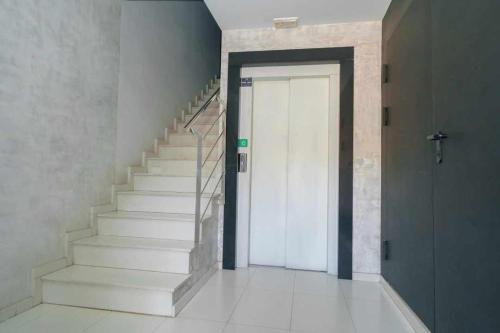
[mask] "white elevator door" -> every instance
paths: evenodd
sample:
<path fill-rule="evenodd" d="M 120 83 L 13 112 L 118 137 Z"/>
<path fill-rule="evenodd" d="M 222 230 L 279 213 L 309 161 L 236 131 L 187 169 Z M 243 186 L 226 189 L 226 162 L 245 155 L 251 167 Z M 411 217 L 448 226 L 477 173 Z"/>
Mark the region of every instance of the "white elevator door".
<path fill-rule="evenodd" d="M 250 263 L 260 265 L 285 266 L 287 190 L 287 161 L 288 139 L 289 80 L 277 80 L 275 81 L 255 81 L 254 86 L 253 117 L 253 134 L 251 191 L 250 234 Z"/>
<path fill-rule="evenodd" d="M 327 265 L 327 224 L 328 202 L 328 152 L 329 78 L 294 78 L 283 80 L 254 81 L 253 96 L 253 132 L 250 229 L 250 264 L 281 266 L 298 269 L 326 271 Z"/>

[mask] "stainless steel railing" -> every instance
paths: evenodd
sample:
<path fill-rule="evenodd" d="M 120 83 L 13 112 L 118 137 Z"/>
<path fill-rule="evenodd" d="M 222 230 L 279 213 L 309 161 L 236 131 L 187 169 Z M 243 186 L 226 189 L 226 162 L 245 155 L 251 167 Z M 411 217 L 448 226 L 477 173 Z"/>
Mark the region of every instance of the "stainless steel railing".
<path fill-rule="evenodd" d="M 200 242 L 200 228 L 214 199 L 218 194 L 223 192 L 224 167 L 225 145 L 224 147 L 225 129 L 225 109 L 220 109 L 220 88 L 217 88 L 187 123 L 184 127 L 189 130 L 195 136 L 197 149 L 196 158 L 196 180 L 195 225 L 195 241 Z M 218 129 L 215 135 L 214 128 Z"/>

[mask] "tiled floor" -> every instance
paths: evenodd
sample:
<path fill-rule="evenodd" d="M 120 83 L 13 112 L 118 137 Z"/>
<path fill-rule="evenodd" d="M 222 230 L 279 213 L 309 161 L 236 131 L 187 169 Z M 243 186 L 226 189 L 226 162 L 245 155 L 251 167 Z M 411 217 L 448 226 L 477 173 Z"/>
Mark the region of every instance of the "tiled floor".
<path fill-rule="evenodd" d="M 188 305 L 176 319 L 42 304 L 31 310 L 0 324 L 0 332 L 78 333 L 83 332 L 96 333 L 100 332 L 141 333 L 279 333 L 291 332 L 302 333 L 400 333 L 413 332 L 402 315 L 384 293 L 380 285 L 376 283 L 362 282 L 340 281 L 323 273 L 308 272 L 269 268 L 254 267 L 235 271 L 218 271 Z"/>

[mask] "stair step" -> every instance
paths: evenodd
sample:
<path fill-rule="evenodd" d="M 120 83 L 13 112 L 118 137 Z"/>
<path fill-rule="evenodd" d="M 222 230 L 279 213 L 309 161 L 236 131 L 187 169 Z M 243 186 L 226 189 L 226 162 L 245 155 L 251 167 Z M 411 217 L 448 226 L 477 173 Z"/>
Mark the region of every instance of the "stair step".
<path fill-rule="evenodd" d="M 196 126 L 194 126 L 200 133 L 204 134 L 210 131 L 210 134 L 217 135 L 219 134 L 219 127 L 216 123 L 213 127 L 212 124 L 196 124 Z M 177 133 L 188 133 L 192 135 L 190 129 L 191 128 L 184 128 L 185 124 L 181 126 L 180 123 L 177 129 Z"/>
<path fill-rule="evenodd" d="M 74 265 L 42 277 L 43 287 L 43 302 L 47 303 L 129 312 L 163 316 L 175 316 L 173 305 L 185 291 L 187 283 L 191 276 L 189 275 L 109 268 Z"/>
<path fill-rule="evenodd" d="M 173 133 L 168 135 L 168 142 L 173 145 L 180 144 L 197 144 L 197 139 L 193 134 L 187 133 Z M 205 146 L 206 145 L 213 145 L 216 141 L 218 137 L 218 135 L 214 134 L 210 134 L 205 137 L 203 141 Z"/>
<path fill-rule="evenodd" d="M 197 145 L 187 146 L 173 146 L 163 145 L 159 147 L 159 157 L 164 159 L 177 160 L 197 160 Z M 217 149 L 214 149 L 210 154 L 211 146 L 204 146 L 202 150 L 202 156 L 204 161 L 207 157 L 208 153 L 210 153 L 209 160 L 217 160 Z"/>
<path fill-rule="evenodd" d="M 215 123 L 217 121 L 218 115 L 214 115 L 213 113 L 210 115 L 203 115 L 198 118 L 195 122 L 196 125 L 211 125 Z M 185 123 L 188 123 L 190 120 L 194 115 L 195 114 L 191 115 L 186 115 L 185 118 Z"/>
<path fill-rule="evenodd" d="M 139 191 L 161 191 L 184 192 L 195 192 L 196 188 L 196 177 L 192 176 L 170 176 L 141 173 L 136 173 L 134 176 L 134 190 Z M 215 188 L 218 178 L 212 177 L 205 193 L 209 192 L 211 193 Z M 208 181 L 208 177 L 202 177 L 202 187 Z"/>
<path fill-rule="evenodd" d="M 196 176 L 196 166 L 197 162 L 194 160 L 175 160 L 159 158 L 147 158 L 146 163 L 148 173 L 157 175 L 176 176 Z M 210 161 L 210 160 L 205 163 L 202 171 L 202 175 L 209 176 L 216 164 L 216 161 Z M 219 164 L 219 170 L 220 168 L 220 162 Z"/>
<path fill-rule="evenodd" d="M 194 242 L 190 241 L 146 238 L 109 236 L 105 235 L 100 235 L 73 242 L 73 248 L 74 264 L 79 265 L 142 270 L 173 273 L 181 273 L 186 274 L 191 272 L 193 251 L 195 247 Z"/>
<path fill-rule="evenodd" d="M 136 212 L 116 211 L 111 213 L 99 214 L 97 221 L 99 235 L 152 238 L 181 240 L 194 241 L 194 235 L 195 229 L 194 220 L 195 216 L 192 214 L 178 214 L 158 213 Z"/>
<path fill-rule="evenodd" d="M 117 192 L 117 209 L 123 211 L 149 212 L 170 213 L 194 214 L 195 210 L 196 193 L 172 192 L 142 191 L 129 191 L 127 192 Z M 201 200 L 202 207 L 205 207 L 208 203 L 209 199 L 208 195 L 204 195 Z M 209 205 L 207 214 L 211 214 L 211 205 Z"/>

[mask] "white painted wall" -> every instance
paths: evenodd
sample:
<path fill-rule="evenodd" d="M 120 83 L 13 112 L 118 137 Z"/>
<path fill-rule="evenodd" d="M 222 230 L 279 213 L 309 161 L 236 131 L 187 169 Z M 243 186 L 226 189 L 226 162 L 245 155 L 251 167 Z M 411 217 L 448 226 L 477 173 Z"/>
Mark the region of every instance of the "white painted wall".
<path fill-rule="evenodd" d="M 163 131 L 179 113 L 179 108 L 184 107 L 220 70 L 220 30 L 203 2 L 193 1 L 128 1 L 123 3 L 121 43 L 120 80 L 117 124 L 116 183 L 126 182 L 126 174 L 128 166 L 140 164 L 140 152 L 150 150 L 154 139 L 163 136 Z"/>
<path fill-rule="evenodd" d="M 380 208 L 381 188 L 381 122 L 380 118 L 381 94 L 381 21 L 368 22 L 347 23 L 301 26 L 296 29 L 275 30 L 271 28 L 235 30 L 223 30 L 222 52 L 221 87 L 222 100 L 226 100 L 228 63 L 228 53 L 232 52 L 337 47 L 353 46 L 355 50 L 354 86 L 354 161 L 353 244 L 353 270 L 355 278 L 363 276 L 359 273 L 380 274 L 380 228 L 381 212 Z"/>
<path fill-rule="evenodd" d="M 89 222 L 89 208 L 94 205 L 109 202 L 110 186 L 113 180 L 116 131 L 116 112 L 119 60 L 120 0 L 0 0 L 0 309 L 31 296 L 31 268 L 63 257 L 63 237 L 66 231 L 88 227 Z"/>

